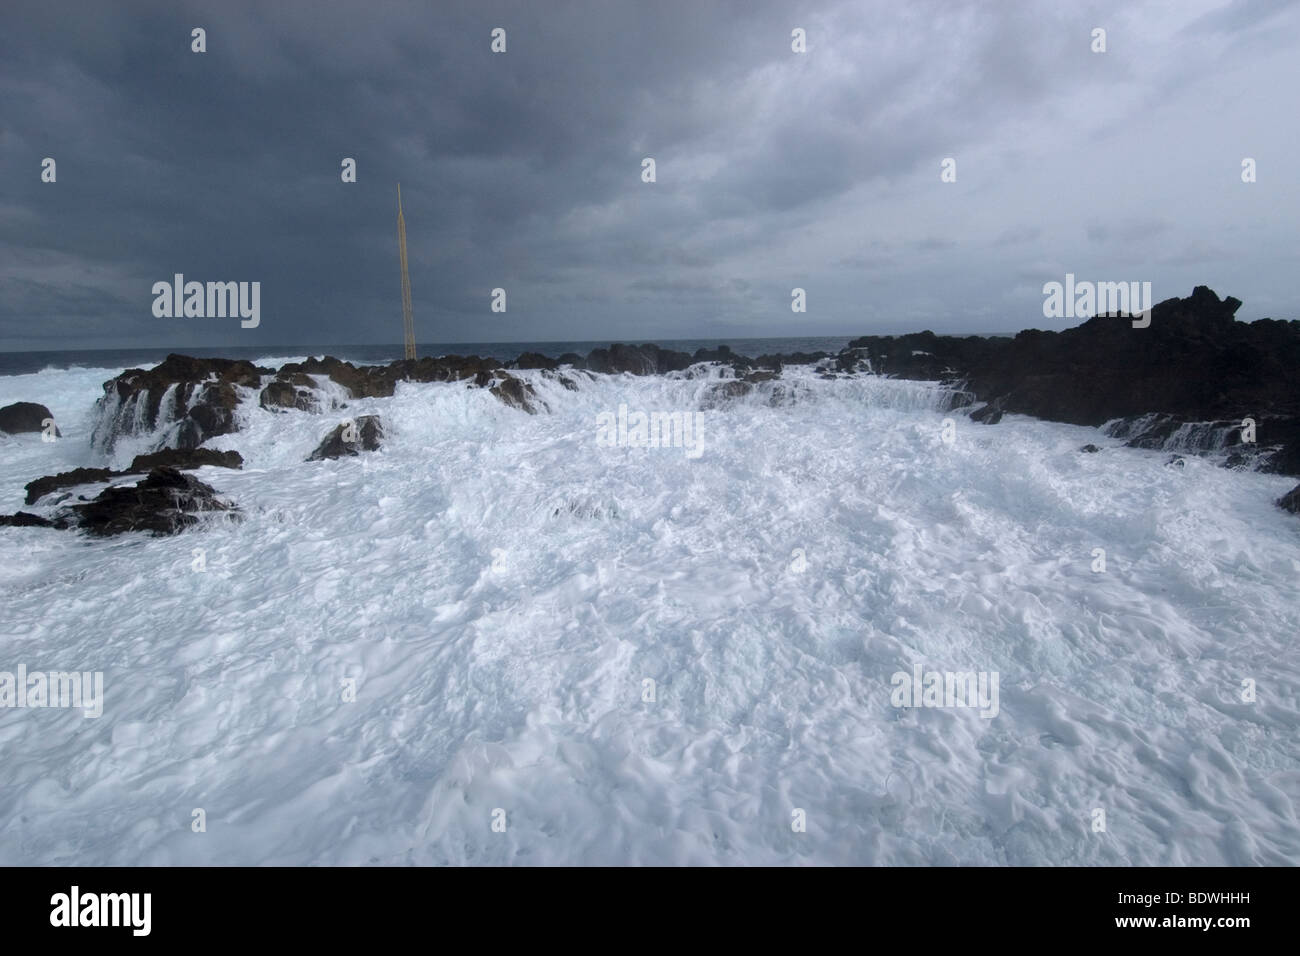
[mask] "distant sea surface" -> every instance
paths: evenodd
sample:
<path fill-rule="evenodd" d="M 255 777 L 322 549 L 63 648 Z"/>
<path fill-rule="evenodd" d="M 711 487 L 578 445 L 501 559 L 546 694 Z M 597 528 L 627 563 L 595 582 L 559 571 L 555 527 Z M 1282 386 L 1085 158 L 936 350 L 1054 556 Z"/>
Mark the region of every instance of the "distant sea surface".
<path fill-rule="evenodd" d="M 300 346 L 274 346 L 40 351 L 0 353 L 0 375 L 32 374 L 46 369 L 93 368 L 123 369 L 156 365 L 173 352 L 196 357 L 283 361 L 313 355 L 329 355 L 358 364 L 385 364 L 402 357 L 402 345 L 336 345 L 314 350 Z M 813 337 L 661 340 L 623 339 L 624 343 L 645 344 L 648 340 L 662 348 L 691 353 L 701 348 L 712 349 L 724 344 L 739 354 L 751 357 L 767 354 L 822 351 L 836 353 L 853 339 L 849 336 Z M 569 341 L 555 342 L 417 344 L 417 354 L 421 356 L 477 355 L 507 362 L 525 352 L 534 352 L 554 358 L 566 353 L 585 355 L 593 349 L 612 345 L 613 341 Z"/>

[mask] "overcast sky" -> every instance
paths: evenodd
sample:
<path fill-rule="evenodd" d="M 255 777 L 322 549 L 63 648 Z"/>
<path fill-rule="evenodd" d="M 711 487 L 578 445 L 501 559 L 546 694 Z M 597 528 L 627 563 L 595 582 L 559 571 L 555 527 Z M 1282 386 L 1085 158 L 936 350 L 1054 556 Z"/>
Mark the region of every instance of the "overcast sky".
<path fill-rule="evenodd" d="M 401 343 L 395 183 L 401 180 L 419 342 L 653 339 L 1063 328 L 1077 322 L 1042 318 L 1044 282 L 1150 280 L 1156 301 L 1205 285 L 1245 301 L 1238 318 L 1300 318 L 1299 11 L 1295 2 L 811 2 L 622 0 L 491 2 L 70 3 L 5 0 L 0 39 L 0 349 Z M 180 271 L 188 280 L 261 281 L 261 326 L 242 330 L 237 319 L 154 318 L 152 286 Z M 490 312 L 492 288 L 506 289 L 507 313 Z M 356 158 L 357 183 L 341 182 L 342 158 Z M 192 28 L 206 29 L 207 53 L 191 52 Z M 1257 160 L 1257 183 L 1242 183 L 1242 158 Z M 792 288 L 806 289 L 807 313 L 791 312 Z M 955 158 L 957 182 L 941 183 L 941 161 Z M 57 160 L 57 182 L 41 182 L 43 158 Z M 655 158 L 657 182 L 642 183 L 642 158 Z M 506 53 L 490 51 L 494 27 L 506 29 Z M 1094 27 L 1106 28 L 1106 53 L 1092 53 Z M 806 30 L 807 53 L 791 51 L 793 29 Z"/>

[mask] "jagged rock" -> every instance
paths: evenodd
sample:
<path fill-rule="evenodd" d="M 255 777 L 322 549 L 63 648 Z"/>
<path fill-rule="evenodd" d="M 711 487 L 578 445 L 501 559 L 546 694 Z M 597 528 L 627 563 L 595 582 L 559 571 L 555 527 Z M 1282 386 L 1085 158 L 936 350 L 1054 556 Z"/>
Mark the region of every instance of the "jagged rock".
<path fill-rule="evenodd" d="M 750 384 L 756 384 L 781 378 L 779 372 L 775 371 L 752 371 L 744 375 L 743 381 Z"/>
<path fill-rule="evenodd" d="M 1003 411 L 994 404 L 990 403 L 970 413 L 970 420 L 990 425 L 999 423 L 1003 416 Z"/>
<path fill-rule="evenodd" d="M 521 409 L 531 414 L 536 414 L 536 409 L 532 403 L 537 395 L 531 386 L 521 380 L 503 373 L 497 373 L 505 377 L 490 387 L 490 392 L 497 398 L 508 406 Z"/>
<path fill-rule="evenodd" d="M 106 468 L 78 468 L 71 471 L 36 479 L 25 486 L 26 492 L 25 504 L 34 505 L 39 499 L 57 489 L 95 482 L 103 482 L 122 474 Z"/>
<path fill-rule="evenodd" d="M 291 408 L 309 412 L 319 411 L 319 404 L 313 392 L 305 388 L 296 387 L 291 381 L 278 378 L 264 387 L 259 397 L 259 406 L 272 410 L 289 409 Z M 306 378 L 306 375 L 295 375 L 294 378 Z"/>
<path fill-rule="evenodd" d="M 361 451 L 372 451 L 380 449 L 383 432 L 380 420 L 376 415 L 359 416 L 355 421 L 342 423 L 329 432 L 318 446 L 306 460 L 315 461 L 356 455 Z"/>
<path fill-rule="evenodd" d="M 12 434 L 39 432 L 44 431 L 44 422 L 54 417 L 45 405 L 28 402 L 16 402 L 0 409 L 0 432 Z M 55 436 L 62 436 L 56 425 Z"/>
<path fill-rule="evenodd" d="M 145 474 L 159 468 L 170 468 L 180 470 L 192 469 L 210 465 L 234 469 L 242 469 L 242 456 L 234 450 L 220 451 L 209 449 L 166 449 L 162 451 L 136 456 L 128 469 L 118 471 L 105 468 L 81 468 L 36 479 L 26 485 L 26 505 L 34 504 L 41 498 L 60 488 L 107 481 L 133 474 Z"/>
<path fill-rule="evenodd" d="M 242 469 L 243 458 L 236 450 L 196 449 L 167 449 L 157 452 L 136 456 L 125 473 L 146 472 L 162 467 L 186 470 L 207 466 L 213 466 L 234 469 Z"/>
<path fill-rule="evenodd" d="M 1079 450 L 1085 453 L 1098 453 L 1101 449 L 1094 444 L 1089 443 L 1081 447 Z"/>
<path fill-rule="evenodd" d="M 59 524 L 51 520 L 26 512 L 19 511 L 11 515 L 0 515 L 0 526 L 21 527 L 43 527 L 58 528 L 65 527 L 65 524 Z"/>
<path fill-rule="evenodd" d="M 258 388 L 263 376 L 274 372 L 242 360 L 204 359 L 172 354 L 151 370 L 129 369 L 104 384 L 104 395 L 100 400 L 100 419 L 92 438 L 93 446 L 110 452 L 120 436 L 154 431 L 163 426 L 172 425 L 160 438 L 156 448 L 196 448 L 209 438 L 238 430 L 234 412 L 239 400 L 236 386 Z"/>
<path fill-rule="evenodd" d="M 1269 470 L 1300 474 L 1300 391 L 1296 386 L 1295 369 L 1300 366 L 1300 322 L 1265 319 L 1246 324 L 1233 319 L 1241 301 L 1231 297 L 1222 300 L 1210 289 L 1198 285 L 1189 298 L 1171 298 L 1153 306 L 1148 328 L 1134 328 L 1129 316 L 1102 315 L 1062 332 L 1022 331 L 1013 338 L 936 336 L 933 332 L 854 339 L 840 356 L 839 366 L 846 371 L 865 354 L 876 372 L 907 378 L 962 383 L 982 401 L 1000 400 L 1001 410 L 1075 424 L 1097 426 L 1116 420 L 1158 413 L 1169 416 L 1170 430 L 1192 423 L 1231 423 L 1250 416 L 1258 422 L 1258 444 L 1271 447 Z"/>
<path fill-rule="evenodd" d="M 542 355 L 538 353 L 524 352 L 510 366 L 519 369 L 538 369 L 555 370 L 560 366 L 561 362 Z"/>
<path fill-rule="evenodd" d="M 662 349 L 653 344 L 633 345 L 614 344 L 608 349 L 597 348 L 591 351 L 586 360 L 585 366 L 588 370 L 610 374 L 626 372 L 636 375 L 650 375 L 683 370 L 693 364 L 693 358 L 685 353 Z"/>
<path fill-rule="evenodd" d="M 157 468 L 135 486 L 121 485 L 105 488 L 93 501 L 68 508 L 78 527 L 95 536 L 108 536 L 130 531 L 145 531 L 155 535 L 174 534 L 197 523 L 202 512 L 225 512 L 232 518 L 238 518 L 237 509 L 218 498 L 213 488 L 193 477 L 171 468 Z"/>
<path fill-rule="evenodd" d="M 1300 514 L 1300 485 L 1298 485 L 1285 495 L 1277 500 L 1277 505 L 1282 508 L 1292 513 Z"/>
<path fill-rule="evenodd" d="M 1186 464 L 1185 460 L 1182 456 L 1174 455 L 1168 458 L 1164 463 L 1166 467 L 1184 468 Z"/>

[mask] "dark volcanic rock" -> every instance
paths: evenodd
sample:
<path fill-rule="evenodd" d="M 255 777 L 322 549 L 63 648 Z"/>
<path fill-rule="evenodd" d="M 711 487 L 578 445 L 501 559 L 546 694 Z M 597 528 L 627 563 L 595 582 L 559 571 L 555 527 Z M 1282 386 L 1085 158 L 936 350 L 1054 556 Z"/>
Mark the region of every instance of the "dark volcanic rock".
<path fill-rule="evenodd" d="M 866 354 L 875 372 L 909 378 L 962 383 L 982 401 L 999 400 L 1003 411 L 1094 427 L 1115 420 L 1161 413 L 1168 416 L 1167 435 L 1173 435 L 1183 424 L 1238 422 L 1249 416 L 1258 422 L 1258 445 L 1270 447 L 1271 469 L 1300 475 L 1300 322 L 1265 319 L 1250 323 L 1236 322 L 1233 317 L 1241 303 L 1235 298 L 1220 299 L 1212 290 L 1199 285 L 1187 299 L 1170 299 L 1154 305 L 1148 328 L 1133 328 L 1130 316 L 1100 315 L 1062 333 L 1026 330 L 1012 338 L 940 337 L 931 332 L 855 339 L 839 360 L 842 368 Z M 1205 440 L 1218 443 L 1222 437 L 1209 428 Z"/>
<path fill-rule="evenodd" d="M 26 402 L 16 402 L 0 409 L 0 432 L 14 434 L 44 431 L 44 420 L 53 420 L 53 415 L 47 407 L 41 404 Z M 54 435 L 61 436 L 56 426 Z"/>
<path fill-rule="evenodd" d="M 1281 498 L 1276 501 L 1277 505 L 1292 513 L 1300 514 L 1300 485 L 1298 485 Z"/>
<path fill-rule="evenodd" d="M 236 386 L 255 388 L 260 386 L 262 376 L 274 372 L 242 360 L 203 359 L 173 354 L 151 370 L 129 369 L 104 384 L 105 395 L 100 399 L 100 420 L 91 439 L 94 447 L 110 452 L 120 436 L 154 431 L 164 426 L 173 425 L 160 437 L 157 448 L 195 448 L 209 438 L 238 430 L 234 412 L 239 400 Z"/>
<path fill-rule="evenodd" d="M 540 369 L 555 370 L 560 366 L 561 362 L 536 353 L 528 352 L 521 354 L 510 366 L 519 369 Z"/>
<path fill-rule="evenodd" d="M 155 535 L 173 534 L 197 523 L 202 512 L 225 512 L 232 518 L 238 515 L 233 506 L 220 500 L 212 487 L 175 469 L 160 468 L 153 471 L 135 486 L 116 486 L 105 489 L 91 502 L 70 508 L 78 526 L 92 535 L 107 536 L 130 531 L 145 531 Z"/>
<path fill-rule="evenodd" d="M 536 409 L 532 403 L 536 398 L 535 392 L 531 386 L 517 378 L 501 373 L 497 373 L 504 377 L 495 384 L 491 386 L 490 390 L 493 395 L 508 406 L 521 409 L 531 414 L 536 414 Z"/>
<path fill-rule="evenodd" d="M 308 457 L 307 461 L 315 461 L 356 455 L 361 451 L 373 451 L 380 448 L 383 432 L 380 420 L 376 415 L 359 416 L 355 421 L 342 423 L 329 432 L 314 452 Z"/>
<path fill-rule="evenodd" d="M 36 479 L 25 486 L 27 492 L 25 502 L 29 505 L 36 503 L 39 499 L 57 489 L 89 483 L 106 481 L 122 474 L 106 468 L 78 468 L 71 471 Z"/>
<path fill-rule="evenodd" d="M 29 513 L 20 511 L 10 515 L 0 515 L 0 526 L 21 527 L 44 527 L 59 528 L 66 527 L 66 525 Z"/>
<path fill-rule="evenodd" d="M 689 367 L 695 361 L 686 353 L 661 349 L 654 344 L 632 345 L 615 344 L 608 349 L 594 349 L 588 355 L 585 366 L 588 370 L 610 374 L 626 372 L 636 375 L 650 375 L 683 370 Z"/>
<path fill-rule="evenodd" d="M 78 468 L 71 471 L 36 479 L 26 485 L 26 504 L 34 504 L 41 498 L 58 489 L 84 484 L 103 482 L 133 474 L 145 474 L 158 468 L 168 468 L 180 470 L 192 469 L 209 465 L 234 469 L 242 468 L 242 456 L 236 451 L 220 451 L 209 449 L 168 449 L 158 452 L 136 456 L 127 470 L 119 471 L 103 468 Z"/>
<path fill-rule="evenodd" d="M 195 449 L 168 449 L 153 453 L 136 456 L 125 473 L 146 472 L 162 467 L 186 470 L 207 466 L 241 469 L 243 458 L 236 450 Z"/>
<path fill-rule="evenodd" d="M 296 409 L 311 412 L 319 411 L 319 404 L 314 394 L 306 388 L 296 387 L 292 381 L 278 378 L 264 388 L 259 397 L 259 403 L 261 407 L 273 410 L 286 409 Z M 306 375 L 296 375 L 292 378 L 307 379 Z"/>
<path fill-rule="evenodd" d="M 994 403 L 990 403 L 970 413 L 970 417 L 972 421 L 978 422 L 991 425 L 999 423 L 1003 416 L 1003 411 Z"/>

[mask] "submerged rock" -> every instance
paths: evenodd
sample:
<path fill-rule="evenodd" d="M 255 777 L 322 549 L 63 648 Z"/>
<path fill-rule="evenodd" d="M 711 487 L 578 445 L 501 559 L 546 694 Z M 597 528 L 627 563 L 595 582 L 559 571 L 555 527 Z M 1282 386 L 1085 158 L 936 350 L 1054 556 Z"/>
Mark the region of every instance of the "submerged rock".
<path fill-rule="evenodd" d="M 372 451 L 380 449 L 383 436 L 382 425 L 377 415 L 359 416 L 355 421 L 341 423 L 328 433 L 319 445 L 306 460 L 315 461 L 356 455 L 363 451 Z"/>

